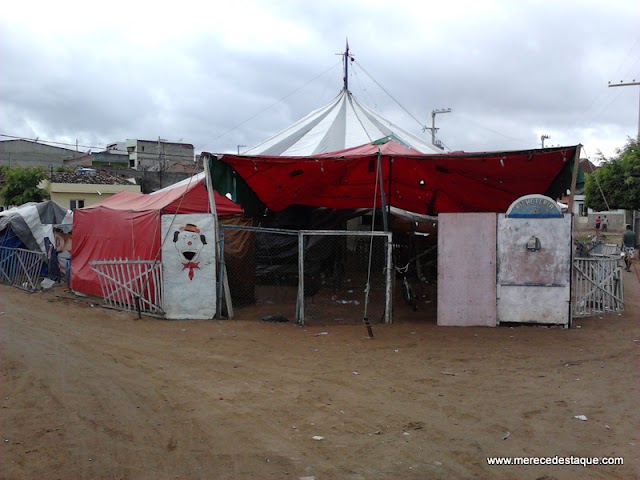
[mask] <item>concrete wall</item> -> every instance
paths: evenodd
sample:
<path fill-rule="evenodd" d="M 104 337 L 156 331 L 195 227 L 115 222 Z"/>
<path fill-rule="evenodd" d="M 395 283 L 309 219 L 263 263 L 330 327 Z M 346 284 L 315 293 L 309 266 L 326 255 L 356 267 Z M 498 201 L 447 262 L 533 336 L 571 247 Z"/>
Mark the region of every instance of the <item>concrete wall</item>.
<path fill-rule="evenodd" d="M 129 154 L 130 165 L 137 170 L 163 170 L 174 164 L 194 165 L 195 161 L 195 153 L 194 146 L 190 144 L 176 143 L 157 141 L 137 140 L 127 139 L 126 143 L 127 147 L 134 147 L 134 151 Z"/>
<path fill-rule="evenodd" d="M 27 167 L 54 167 L 63 165 L 64 160 L 84 155 L 84 152 L 77 152 L 73 150 L 62 148 L 25 140 L 9 140 L 5 141 L 0 141 L 0 165 L 18 166 Z"/>
<path fill-rule="evenodd" d="M 437 324 L 443 326 L 496 326 L 496 213 L 461 213 L 459 214 L 439 214 L 438 219 L 438 287 Z"/>

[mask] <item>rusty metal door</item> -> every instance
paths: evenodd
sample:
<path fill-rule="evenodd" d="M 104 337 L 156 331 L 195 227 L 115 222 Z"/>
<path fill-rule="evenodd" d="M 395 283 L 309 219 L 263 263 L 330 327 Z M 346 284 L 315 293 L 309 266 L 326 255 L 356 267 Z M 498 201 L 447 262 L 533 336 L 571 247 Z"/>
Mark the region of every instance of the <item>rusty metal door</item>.
<path fill-rule="evenodd" d="M 568 326 L 570 322 L 572 232 L 570 215 L 559 218 L 511 218 L 499 214 L 497 236 L 498 248 L 497 271 L 497 309 L 498 323 L 531 323 L 552 324 Z"/>

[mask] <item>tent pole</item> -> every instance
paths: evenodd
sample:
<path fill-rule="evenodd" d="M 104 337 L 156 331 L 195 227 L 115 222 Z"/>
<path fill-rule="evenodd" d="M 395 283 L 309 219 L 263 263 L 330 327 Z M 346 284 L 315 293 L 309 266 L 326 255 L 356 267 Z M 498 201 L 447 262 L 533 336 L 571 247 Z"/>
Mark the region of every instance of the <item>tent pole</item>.
<path fill-rule="evenodd" d="M 205 173 L 205 183 L 207 190 L 209 205 L 214 221 L 214 237 L 216 240 L 216 245 L 215 252 L 216 260 L 220 273 L 220 281 L 223 285 L 225 301 L 227 308 L 228 317 L 233 319 L 233 309 L 228 282 L 228 278 L 224 269 L 220 269 L 220 264 L 224 257 L 224 252 L 219 250 L 221 243 L 219 240 L 219 225 L 217 212 L 214 195 L 213 182 L 210 170 L 211 155 L 207 153 L 202 153 L 201 156 L 203 162 Z M 220 297 L 217 302 L 221 302 Z"/>
<path fill-rule="evenodd" d="M 385 232 L 389 232 L 388 218 L 386 201 L 385 194 L 384 185 L 384 181 L 382 167 L 382 156 L 379 150 L 378 152 L 377 157 L 377 166 L 379 174 L 379 180 L 381 199 L 381 208 L 383 220 L 383 227 Z"/>
<path fill-rule="evenodd" d="M 389 173 L 388 182 L 387 203 L 387 214 L 390 215 L 390 211 L 392 200 L 391 201 L 392 195 L 391 191 L 392 177 L 392 166 L 394 161 L 394 157 L 390 156 L 389 157 Z"/>
<path fill-rule="evenodd" d="M 573 215 L 574 199 L 577 182 L 578 171 L 579 167 L 580 155 L 582 145 L 581 144 L 577 146 L 574 161 L 571 186 L 569 202 L 568 209 L 568 213 Z"/>

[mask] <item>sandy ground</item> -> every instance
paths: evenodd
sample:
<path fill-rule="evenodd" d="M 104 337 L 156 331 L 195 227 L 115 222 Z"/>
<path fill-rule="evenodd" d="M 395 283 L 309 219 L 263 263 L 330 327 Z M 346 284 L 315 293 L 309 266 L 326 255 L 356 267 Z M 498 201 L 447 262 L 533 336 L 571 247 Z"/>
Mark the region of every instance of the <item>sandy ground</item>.
<path fill-rule="evenodd" d="M 626 278 L 627 309 L 625 314 L 576 320 L 574 329 L 530 327 L 506 328 L 441 328 L 423 311 L 410 319 L 399 305 L 396 325 L 374 325 L 375 339 L 368 340 L 363 325 L 265 323 L 245 309 L 231 321 L 165 321 L 93 307 L 87 301 L 69 299 L 62 289 L 32 294 L 0 285 L 1 383 L 0 479 L 303 479 L 453 479 L 464 478 L 573 479 L 577 478 L 620 479 L 640 478 L 640 278 L 630 272 Z M 488 466 L 487 456 L 553 456 L 624 457 L 624 466 Z"/>

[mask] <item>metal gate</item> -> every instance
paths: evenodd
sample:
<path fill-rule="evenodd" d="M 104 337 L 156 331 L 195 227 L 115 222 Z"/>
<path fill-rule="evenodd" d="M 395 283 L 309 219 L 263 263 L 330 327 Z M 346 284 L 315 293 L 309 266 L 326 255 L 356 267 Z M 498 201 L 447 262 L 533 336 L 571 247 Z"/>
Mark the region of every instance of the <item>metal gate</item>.
<path fill-rule="evenodd" d="M 580 257 L 573 260 L 573 317 L 579 317 L 620 312 L 624 311 L 624 294 L 622 268 L 618 257 Z"/>
<path fill-rule="evenodd" d="M 115 260 L 96 261 L 89 262 L 91 268 L 98 276 L 103 296 L 103 304 L 107 307 L 130 311 L 137 311 L 160 316 L 164 314 L 163 301 L 162 262 L 150 260 L 139 260 L 135 261 L 123 259 L 113 259 Z"/>
<path fill-rule="evenodd" d="M 571 285 L 571 216 L 556 218 L 510 218 L 500 213 L 498 217 L 498 234 L 497 309 L 498 323 L 533 323 L 563 325 L 569 326 Z"/>
<path fill-rule="evenodd" d="M 16 248 L 0 247 L 0 278 L 2 282 L 28 291 L 36 291 L 43 264 L 46 260 L 46 253 Z"/>

